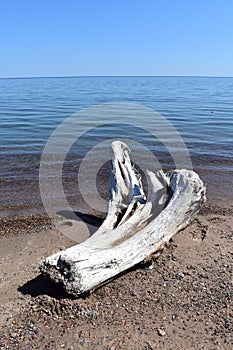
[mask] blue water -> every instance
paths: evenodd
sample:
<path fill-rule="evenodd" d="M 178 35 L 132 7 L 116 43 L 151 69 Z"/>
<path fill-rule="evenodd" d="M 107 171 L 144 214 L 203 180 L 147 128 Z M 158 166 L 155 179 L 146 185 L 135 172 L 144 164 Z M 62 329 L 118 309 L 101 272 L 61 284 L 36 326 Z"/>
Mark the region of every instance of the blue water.
<path fill-rule="evenodd" d="M 27 153 L 31 154 L 40 153 L 53 130 L 66 118 L 84 108 L 97 104 L 109 102 L 133 102 L 153 109 L 159 112 L 175 126 L 192 152 L 199 154 L 211 155 L 232 158 L 233 114 L 233 78 L 168 77 L 75 77 L 73 78 L 43 78 L 21 79 L 0 79 L 0 154 L 22 154 Z M 106 137 L 103 130 L 103 138 Z"/>
<path fill-rule="evenodd" d="M 194 167 L 208 170 L 214 174 L 220 171 L 224 174 L 228 173 L 232 176 L 233 144 L 233 78 L 183 77 L 66 77 L 62 78 L 0 79 L 0 176 L 4 184 L 9 184 L 10 179 L 28 181 L 28 189 L 31 185 L 29 179 L 37 176 L 40 156 L 49 137 L 59 124 L 73 114 L 83 109 L 100 103 L 119 102 L 135 103 L 155 110 L 160 113 L 172 123 L 178 131 L 185 142 L 194 163 Z M 161 156 L 166 164 L 166 153 L 160 144 L 153 150 L 152 139 L 147 138 L 146 145 L 154 151 L 161 152 Z M 91 135 L 87 138 L 83 138 L 82 144 L 74 150 L 78 158 L 90 141 Z M 109 128 L 104 127 L 98 132 L 99 141 L 109 138 Z M 3 207 L 7 200 L 6 189 L 1 198 Z M 111 131 L 116 138 L 122 136 L 121 130 Z M 10 185 L 6 188 L 10 192 Z"/>

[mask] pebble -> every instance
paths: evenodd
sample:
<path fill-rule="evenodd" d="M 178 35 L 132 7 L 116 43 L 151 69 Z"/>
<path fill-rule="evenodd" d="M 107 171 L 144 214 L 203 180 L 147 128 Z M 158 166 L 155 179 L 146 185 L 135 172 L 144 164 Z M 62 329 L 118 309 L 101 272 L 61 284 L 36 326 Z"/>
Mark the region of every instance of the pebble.
<path fill-rule="evenodd" d="M 185 277 L 184 273 L 179 273 L 178 272 L 177 277 L 184 278 Z"/>
<path fill-rule="evenodd" d="M 94 310 L 90 310 L 88 311 L 87 312 L 87 316 L 93 317 L 97 316 L 97 314 Z"/>
<path fill-rule="evenodd" d="M 18 334 L 16 333 L 18 332 L 13 332 L 9 335 L 13 338 L 16 338 Z"/>
<path fill-rule="evenodd" d="M 165 336 L 165 334 L 166 334 L 164 329 L 160 328 L 158 330 L 158 334 L 161 336 Z"/>

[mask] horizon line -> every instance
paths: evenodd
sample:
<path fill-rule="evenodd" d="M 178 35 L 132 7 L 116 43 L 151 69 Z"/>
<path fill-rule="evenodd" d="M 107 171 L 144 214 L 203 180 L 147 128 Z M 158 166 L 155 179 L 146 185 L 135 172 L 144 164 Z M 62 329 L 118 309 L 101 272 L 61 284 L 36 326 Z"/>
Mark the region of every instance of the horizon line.
<path fill-rule="evenodd" d="M 129 77 L 127 78 L 134 77 L 145 77 L 143 78 L 150 77 L 185 77 L 190 78 L 188 77 L 201 78 L 233 78 L 233 76 L 209 75 L 62 75 L 60 76 L 32 76 L 6 77 L 0 77 L 1 80 L 6 79 L 37 79 L 42 78 L 40 79 L 51 78 L 98 78 L 113 77 L 111 78 L 118 77 L 122 77 L 120 78 Z"/>

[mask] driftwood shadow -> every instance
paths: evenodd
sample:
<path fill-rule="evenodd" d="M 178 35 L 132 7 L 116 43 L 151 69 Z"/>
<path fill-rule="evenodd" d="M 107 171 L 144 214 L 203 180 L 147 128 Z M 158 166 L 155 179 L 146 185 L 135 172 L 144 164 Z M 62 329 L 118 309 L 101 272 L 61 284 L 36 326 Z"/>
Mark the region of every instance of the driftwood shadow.
<path fill-rule="evenodd" d="M 96 227 L 100 227 L 103 222 L 105 218 L 106 217 L 98 217 L 92 214 L 88 214 L 82 213 L 78 211 L 74 211 L 62 210 L 60 211 L 58 211 L 57 214 L 63 217 L 63 218 L 73 220 L 74 218 L 74 213 L 76 216 L 78 221 L 78 219 L 79 219 L 84 222 L 91 225 Z"/>
<path fill-rule="evenodd" d="M 42 274 L 39 275 L 18 288 L 18 291 L 24 295 L 29 295 L 33 297 L 36 297 L 40 295 L 47 295 L 54 298 L 59 300 L 62 299 L 73 299 L 73 297 L 69 294 L 68 294 L 60 283 L 56 283 L 47 278 Z"/>
<path fill-rule="evenodd" d="M 105 218 L 101 218 L 93 215 L 80 213 L 81 212 L 74 212 L 81 220 L 88 224 L 90 224 L 96 227 L 100 227 L 102 224 Z"/>

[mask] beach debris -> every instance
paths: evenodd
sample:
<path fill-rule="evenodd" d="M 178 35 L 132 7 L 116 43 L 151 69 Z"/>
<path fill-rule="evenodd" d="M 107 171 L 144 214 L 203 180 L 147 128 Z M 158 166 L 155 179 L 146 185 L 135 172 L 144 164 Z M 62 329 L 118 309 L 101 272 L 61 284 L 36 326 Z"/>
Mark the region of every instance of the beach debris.
<path fill-rule="evenodd" d="M 110 193 L 108 209 L 106 218 L 98 230 L 86 241 L 47 257 L 40 265 L 41 272 L 47 275 L 55 282 L 61 282 L 67 292 L 77 297 L 92 291 L 131 267 L 150 258 L 152 254 L 161 250 L 171 237 L 184 228 L 191 222 L 199 210 L 201 203 L 205 201 L 205 187 L 198 175 L 194 171 L 182 169 L 167 172 L 159 171 L 155 173 L 147 170 L 148 192 L 147 199 L 144 192 L 140 175 L 135 169 L 130 160 L 130 150 L 124 142 L 114 140 L 112 144 L 113 154 L 110 177 Z"/>

